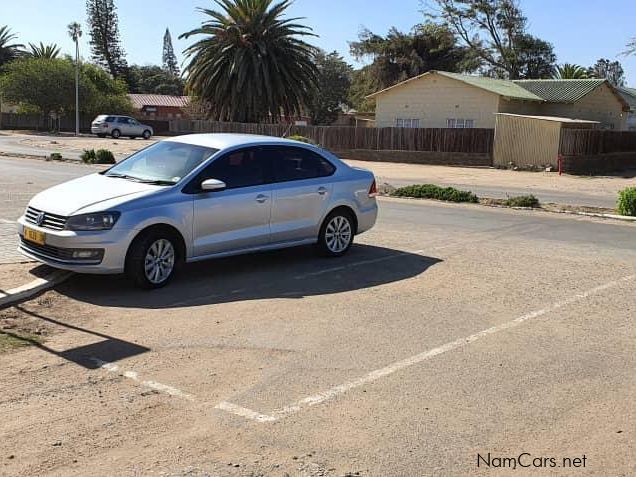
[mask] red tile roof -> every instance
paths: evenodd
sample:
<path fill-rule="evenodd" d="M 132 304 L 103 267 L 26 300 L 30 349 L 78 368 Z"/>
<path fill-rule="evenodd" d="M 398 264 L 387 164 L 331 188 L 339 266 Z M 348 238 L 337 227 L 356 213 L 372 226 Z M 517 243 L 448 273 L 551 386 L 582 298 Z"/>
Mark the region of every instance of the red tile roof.
<path fill-rule="evenodd" d="M 181 108 L 187 106 L 189 101 L 188 96 L 177 96 L 153 94 L 128 94 L 129 97 L 135 109 L 141 109 L 146 106 L 165 107 L 174 107 Z"/>

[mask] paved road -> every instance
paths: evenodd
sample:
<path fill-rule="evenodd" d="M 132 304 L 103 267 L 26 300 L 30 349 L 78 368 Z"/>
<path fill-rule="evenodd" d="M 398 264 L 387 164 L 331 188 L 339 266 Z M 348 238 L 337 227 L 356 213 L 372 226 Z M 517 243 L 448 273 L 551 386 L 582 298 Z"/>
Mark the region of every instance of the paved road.
<path fill-rule="evenodd" d="M 45 344 L 2 356 L 0 371 L 0 439 L 3 443 L 2 472 L 12 475 L 112 475 L 327 476 L 636 475 L 636 409 L 633 404 L 636 387 L 636 327 L 636 226 L 532 212 L 382 199 L 378 227 L 360 237 L 349 255 L 339 260 L 321 260 L 304 248 L 187 266 L 180 279 L 164 290 L 148 293 L 131 289 L 123 278 L 79 276 L 43 298 L 6 312 L 0 319 L 39 322 L 49 335 Z M 558 466 L 585 457 L 585 468 L 517 469 L 477 466 L 478 455 L 487 456 L 502 458 L 528 453 L 533 457 L 554 458 Z"/>
<path fill-rule="evenodd" d="M 533 194 L 538 197 L 541 202 L 546 203 L 552 202 L 562 204 L 612 208 L 616 207 L 616 194 L 605 195 L 580 192 L 557 191 L 535 187 L 527 188 L 516 186 L 486 186 L 478 185 L 468 182 L 457 182 L 450 180 L 437 180 L 433 181 L 440 185 L 451 186 L 472 191 L 481 197 L 500 198 L 505 198 L 518 195 Z M 42 148 L 26 145 L 19 142 L 23 136 L 0 136 L 0 156 L 3 151 L 14 154 L 27 154 L 43 156 L 60 151 L 53 145 L 48 148 Z M 418 183 L 426 183 L 431 180 L 424 175 L 414 176 L 407 180 L 400 178 L 393 177 L 389 174 L 379 174 L 378 179 L 397 187 Z M 64 149 L 63 154 L 66 159 L 79 160 L 80 152 L 74 152 Z M 373 169 L 375 164 L 369 162 L 362 162 L 356 161 L 356 165 Z M 73 141 L 79 138 L 65 137 L 63 141 Z M 119 154 L 118 158 L 123 158 L 127 154 Z"/>

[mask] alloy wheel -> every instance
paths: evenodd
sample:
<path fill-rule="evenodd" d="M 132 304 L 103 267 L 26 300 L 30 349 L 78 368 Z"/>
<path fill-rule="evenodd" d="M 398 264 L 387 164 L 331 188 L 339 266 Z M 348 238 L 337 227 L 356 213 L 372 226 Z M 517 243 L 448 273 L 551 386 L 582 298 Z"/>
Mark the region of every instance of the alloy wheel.
<path fill-rule="evenodd" d="M 173 245 L 168 239 L 159 239 L 152 243 L 147 252 L 144 261 L 144 269 L 146 278 L 152 283 L 156 285 L 161 283 L 168 279 L 174 270 L 175 260 L 175 250 Z"/>
<path fill-rule="evenodd" d="M 347 249 L 352 239 L 352 234 L 351 223 L 346 217 L 340 216 L 335 216 L 328 222 L 325 232 L 325 239 L 326 245 L 330 252 L 335 253 L 340 253 Z"/>

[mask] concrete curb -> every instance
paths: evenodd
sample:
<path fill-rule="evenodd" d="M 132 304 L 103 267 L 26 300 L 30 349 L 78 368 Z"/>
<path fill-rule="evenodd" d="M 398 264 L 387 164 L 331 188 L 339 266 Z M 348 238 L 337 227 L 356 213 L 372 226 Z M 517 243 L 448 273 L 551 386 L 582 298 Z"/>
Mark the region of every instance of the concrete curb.
<path fill-rule="evenodd" d="M 0 308 L 4 308 L 12 305 L 18 302 L 26 300 L 31 298 L 42 292 L 47 290 L 63 282 L 74 274 L 71 272 L 58 270 L 43 278 L 38 278 L 27 284 L 0 293 Z"/>

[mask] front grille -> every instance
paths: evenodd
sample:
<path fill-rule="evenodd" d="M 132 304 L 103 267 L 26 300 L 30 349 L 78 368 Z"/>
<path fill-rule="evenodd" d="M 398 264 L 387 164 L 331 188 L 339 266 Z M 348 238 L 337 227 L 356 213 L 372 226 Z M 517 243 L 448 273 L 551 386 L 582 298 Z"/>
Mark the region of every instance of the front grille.
<path fill-rule="evenodd" d="M 67 217 L 46 212 L 31 207 L 27 207 L 25 214 L 25 220 L 29 223 L 53 230 L 62 230 L 65 228 Z M 42 223 L 38 225 L 38 217 L 40 214 L 44 214 Z"/>
<path fill-rule="evenodd" d="M 97 249 L 101 252 L 98 257 L 88 259 L 76 258 L 73 257 L 73 252 L 78 249 L 63 248 L 45 244 L 43 245 L 38 244 L 25 240 L 23 236 L 20 236 L 20 247 L 27 252 L 42 258 L 62 263 L 77 264 L 100 264 L 103 258 L 103 250 Z"/>

